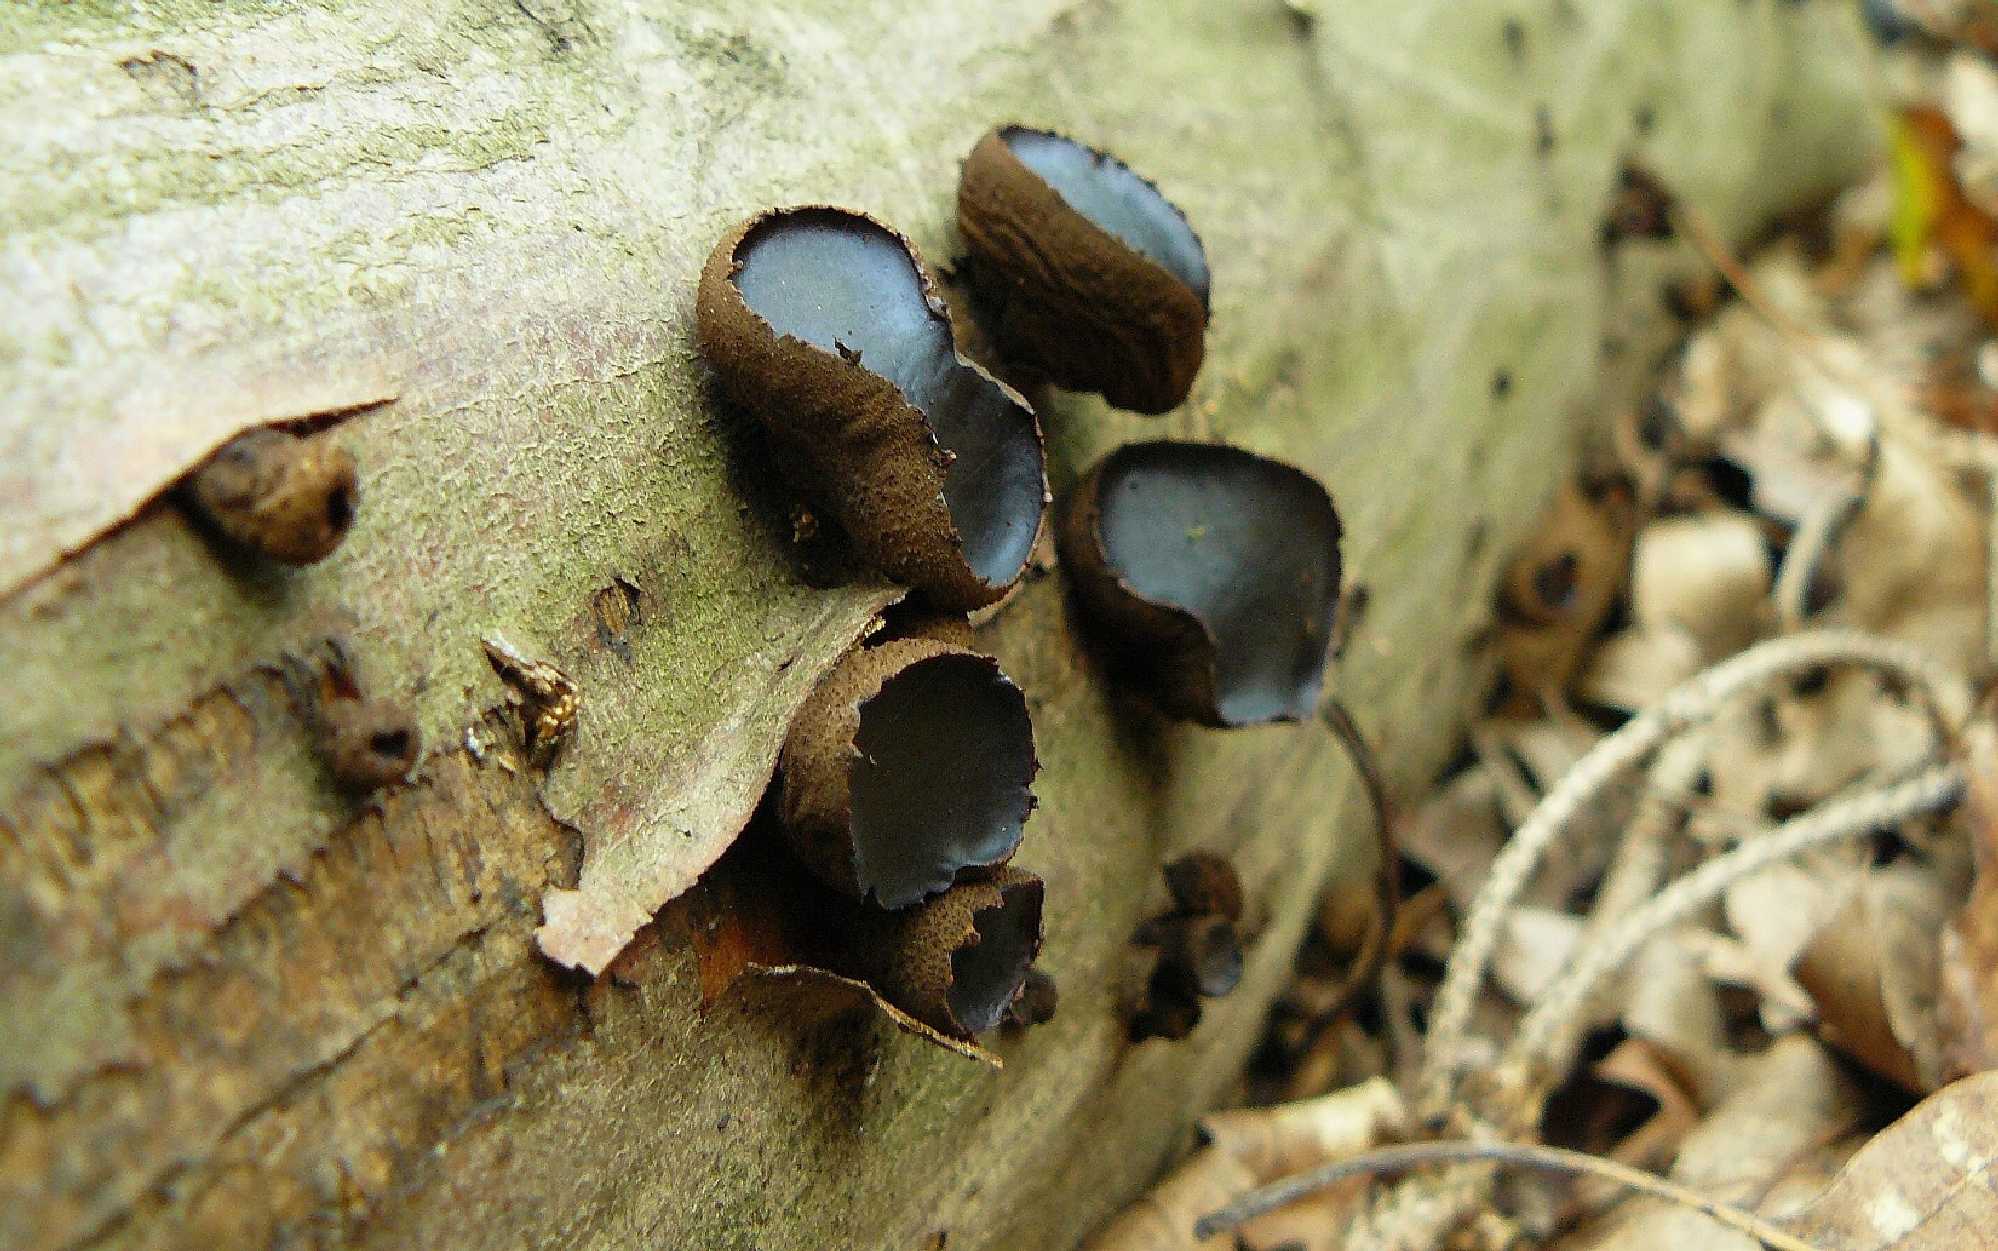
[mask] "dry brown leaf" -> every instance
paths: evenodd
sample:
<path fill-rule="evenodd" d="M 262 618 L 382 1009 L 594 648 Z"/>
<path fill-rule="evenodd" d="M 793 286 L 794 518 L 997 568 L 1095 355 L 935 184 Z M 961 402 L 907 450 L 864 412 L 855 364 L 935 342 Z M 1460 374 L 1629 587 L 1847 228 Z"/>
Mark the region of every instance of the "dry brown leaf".
<path fill-rule="evenodd" d="M 1918 1093 L 1940 1085 L 1942 1065 L 1935 1015 L 1939 951 L 1936 939 L 1949 913 L 1944 891 L 1932 873 L 1905 863 L 1868 872 L 1849 901 L 1801 953 L 1794 974 L 1812 997 L 1826 1040 L 1880 1074 Z"/>
<path fill-rule="evenodd" d="M 1842 530 L 1825 561 L 1839 592 L 1823 616 L 1826 623 L 1848 625 L 1919 645 L 1936 659 L 1970 673 L 1980 670 L 1984 658 L 1985 538 L 1978 505 L 1946 465 L 1899 439 L 1882 439 L 1875 471 L 1862 506 Z"/>
<path fill-rule="evenodd" d="M 1498 655 L 1522 710 L 1533 710 L 1530 696 L 1565 689 L 1580 663 L 1588 643 L 1605 620 L 1627 574 L 1634 505 L 1625 490 L 1593 498 L 1571 482 L 1552 502 L 1535 532 L 1508 568 L 1502 591 L 1503 620 L 1498 633 Z"/>
<path fill-rule="evenodd" d="M 1967 1078 L 1934 1094 L 1875 1137 L 1852 1158 L 1822 1197 L 1783 1224 L 1814 1244 L 1843 1251 L 1981 1251 L 1998 1245 L 1998 1072 Z"/>
<path fill-rule="evenodd" d="M 1819 1144 L 1837 1136 L 1858 1122 L 1862 1108 L 1861 1095 L 1821 1045 L 1805 1035 L 1790 1035 L 1776 1041 L 1767 1051 L 1742 1061 L 1728 1081 L 1727 1093 L 1711 1114 L 1686 1136 L 1669 1177 L 1708 1197 L 1752 1208 L 1769 1188 Z M 1558 1242 L 1563 1251 L 1760 1251 L 1759 1244 L 1692 1209 L 1639 1197 Z"/>
<path fill-rule="evenodd" d="M 1689 632 L 1672 624 L 1656 627 L 1631 626 L 1608 637 L 1590 654 L 1577 685 L 1577 694 L 1590 704 L 1631 712 L 1650 706 L 1699 671 L 1704 665 L 1700 642 Z"/>
<path fill-rule="evenodd" d="M 1969 785 L 1965 819 L 1976 860 L 1976 878 L 1968 900 L 1943 936 L 1939 1013 L 1944 1069 L 1951 1076 L 1998 1068 L 1998 732 L 1989 721 L 1979 721 L 1964 734 Z"/>
<path fill-rule="evenodd" d="M 1551 1121 L 1559 1106 L 1559 1095 L 1550 1107 L 1544 1139 L 1557 1145 L 1572 1145 L 1638 1168 L 1656 1169 L 1669 1162 L 1681 1141 L 1700 1121 L 1700 1110 L 1682 1075 L 1676 1071 L 1665 1051 L 1640 1039 L 1627 1039 L 1594 1066 L 1579 1089 L 1598 1098 L 1593 1106 L 1569 1109 L 1569 1116 L 1579 1112 L 1587 1123 L 1563 1133 Z M 1626 1190 L 1602 1178 L 1577 1178 L 1567 1208 L 1574 1212 L 1596 1211 L 1625 1196 Z M 1627 1122 L 1634 1109 L 1643 1119 L 1633 1126 Z"/>
<path fill-rule="evenodd" d="M 1209 1114 L 1197 1123 L 1208 1145 L 1237 1157 L 1261 1178 L 1272 1178 L 1302 1171 L 1325 1161 L 1365 1150 L 1401 1132 L 1407 1116 L 1397 1089 L 1384 1078 L 1376 1078 L 1319 1097 L 1265 1108 L 1235 1109 Z"/>
<path fill-rule="evenodd" d="M 1378 1078 L 1301 1103 L 1215 1114 L 1201 1124 L 1211 1142 L 1083 1243 L 1080 1251 L 1235 1251 L 1234 1233 L 1221 1233 L 1200 1241 L 1192 1235 L 1196 1220 L 1278 1176 L 1371 1148 L 1399 1130 L 1406 1114 L 1393 1084 Z M 1250 1247 L 1275 1247 L 1297 1235 L 1285 1208 L 1241 1230 Z M 1307 1199 L 1305 1231 L 1334 1230 L 1328 1208 L 1341 1202 L 1339 1192 Z"/>
<path fill-rule="evenodd" d="M 1710 660 L 1728 656 L 1754 639 L 1763 624 L 1773 574 L 1762 528 L 1754 518 L 1742 513 L 1718 512 L 1656 520 L 1638 532 L 1632 559 L 1631 610 L 1636 625 L 1656 629 L 1674 626 L 1693 634 Z"/>

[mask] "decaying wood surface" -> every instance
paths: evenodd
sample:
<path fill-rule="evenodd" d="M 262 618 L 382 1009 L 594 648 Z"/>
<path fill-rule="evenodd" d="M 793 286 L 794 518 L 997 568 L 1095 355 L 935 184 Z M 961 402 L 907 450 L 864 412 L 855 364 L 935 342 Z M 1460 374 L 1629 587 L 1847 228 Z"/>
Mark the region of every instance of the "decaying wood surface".
<path fill-rule="evenodd" d="M 716 403 L 690 344 L 698 263 L 727 223 L 766 203 L 825 200 L 875 211 L 948 263 L 957 162 L 989 124 L 1013 119 L 1070 130 L 1156 178 L 1202 231 L 1216 277 L 1208 362 L 1186 407 L 1152 422 L 1071 395 L 1040 398 L 1058 492 L 1108 446 L 1142 434 L 1224 438 L 1308 467 L 1331 486 L 1348 521 L 1348 568 L 1372 598 L 1336 681 L 1401 778 L 1434 768 L 1471 679 L 1494 571 L 1559 474 L 1580 421 L 1625 396 L 1659 341 L 1665 245 L 1599 249 L 1597 226 L 1620 159 L 1637 156 L 1735 233 L 1836 184 L 1866 157 L 1860 46 L 1846 5 L 1708 0 L 1628 4 L 1322 3 L 1312 19 L 1273 0 L 1058 0 L 1000 5 L 524 0 L 29 3 L 0 11 L 0 936 L 0 1245 L 22 1248 L 227 1245 L 693 1247 L 1065 1247 L 1149 1181 L 1238 1071 L 1322 882 L 1361 863 L 1362 806 L 1338 747 L 1313 726 L 1217 733 L 1174 726 L 1108 689 L 1068 624 L 1058 576 L 1034 579 L 980 633 L 1028 693 L 1046 768 L 1020 862 L 1045 876 L 1061 1016 L 1025 1037 L 997 1039 L 1003 1074 L 864 1021 L 808 1025 L 729 997 L 703 1015 L 690 931 L 717 920 L 700 889 L 646 925 L 729 841 L 757 800 L 791 709 L 894 592 L 860 578 L 831 589 L 792 547 L 788 500 L 742 418 Z M 327 426 L 361 463 L 361 512 L 345 546 L 321 566 L 272 572 L 221 553 L 160 492 L 236 430 L 268 421 Z M 1186 1043 L 1128 1046 L 1122 1028 L 1144 960 L 1125 940 L 1163 896 L 1157 864 L 1194 846 L 1232 853 L 1250 885 L 1255 937 L 1245 980 Z M 416 781 L 363 803 L 335 791 L 311 756 L 284 662 L 341 638 L 371 691 L 407 702 L 427 740 Z M 519 748 L 484 639 L 556 665 L 581 689 L 578 730 L 545 777 Z M 557 966 L 536 943 L 551 890 L 600 933 L 598 979 Z"/>

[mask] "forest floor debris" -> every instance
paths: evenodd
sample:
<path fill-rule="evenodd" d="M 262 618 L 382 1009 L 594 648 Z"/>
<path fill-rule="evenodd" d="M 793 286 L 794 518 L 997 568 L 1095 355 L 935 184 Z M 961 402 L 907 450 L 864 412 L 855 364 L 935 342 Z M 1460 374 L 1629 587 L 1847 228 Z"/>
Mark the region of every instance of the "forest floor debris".
<path fill-rule="evenodd" d="M 1998 731 L 1998 164 L 1998 72 L 1982 26 L 1926 35 L 1888 54 L 1894 154 L 1876 177 L 1738 259 L 1666 188 L 1653 188 L 1670 236 L 1710 260 L 1735 298 L 1710 302 L 1641 405 L 1610 423 L 1505 579 L 1494 650 L 1499 688 L 1431 795 L 1393 820 L 1401 904 L 1391 926 L 1377 924 L 1380 893 L 1357 879 L 1328 895 L 1247 1087 L 1251 1107 L 1207 1118 L 1200 1147 L 1149 1196 L 1096 1234 L 1090 1251 L 1240 1248 L 1247 1251 L 1751 1248 L 1821 1251 L 1998 1248 Z M 1344 976 L 1362 946 L 1384 928 L 1386 955 L 1370 994 L 1349 996 Z"/>

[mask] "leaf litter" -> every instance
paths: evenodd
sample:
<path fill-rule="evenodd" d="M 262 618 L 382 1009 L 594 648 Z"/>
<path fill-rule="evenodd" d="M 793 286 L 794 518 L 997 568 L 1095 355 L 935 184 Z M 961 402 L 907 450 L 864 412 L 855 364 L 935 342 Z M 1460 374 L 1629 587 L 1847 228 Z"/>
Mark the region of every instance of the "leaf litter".
<path fill-rule="evenodd" d="M 1372 896 L 1348 883 L 1327 895 L 1244 1087 L 1248 1106 L 1208 1117 L 1187 1160 L 1084 1245 L 1091 1251 L 1453 1249 L 1899 1251 L 1998 1247 L 1998 714 L 1989 695 L 1998 672 L 1998 32 L 1978 6 L 1923 6 L 1889 56 L 1890 157 L 1875 177 L 1743 260 L 1719 243 L 1696 209 L 1659 189 L 1671 236 L 1713 264 L 1733 298 L 1713 301 L 1640 406 L 1607 427 L 1503 580 L 1493 652 L 1500 683 L 1450 771 L 1392 823 L 1400 901 L 1369 993 L 1344 992 Z"/>

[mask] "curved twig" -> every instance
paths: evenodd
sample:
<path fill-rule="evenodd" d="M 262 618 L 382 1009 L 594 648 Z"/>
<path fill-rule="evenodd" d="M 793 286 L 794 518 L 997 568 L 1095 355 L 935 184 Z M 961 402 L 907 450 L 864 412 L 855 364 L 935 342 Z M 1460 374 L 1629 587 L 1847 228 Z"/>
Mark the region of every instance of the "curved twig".
<path fill-rule="evenodd" d="M 1287 1205 L 1306 1195 L 1352 1177 L 1403 1172 L 1428 1165 L 1481 1162 L 1602 1177 L 1629 1189 L 1696 1210 L 1776 1251 L 1823 1251 L 1754 1213 L 1705 1196 L 1673 1182 L 1617 1162 L 1566 1149 L 1499 1142 L 1439 1141 L 1384 1148 L 1333 1162 L 1254 1191 L 1195 1223 L 1194 1238 L 1202 1241 Z"/>
<path fill-rule="evenodd" d="M 1313 1020 L 1301 1043 L 1300 1051 L 1309 1051 L 1327 1029 L 1373 983 L 1385 963 L 1400 903 L 1398 844 L 1394 832 L 1391 802 L 1377 759 L 1351 713 L 1338 698 L 1330 698 L 1321 709 L 1321 719 L 1342 744 L 1358 773 L 1372 810 L 1378 854 L 1375 915 L 1366 942 L 1331 1004 Z"/>
<path fill-rule="evenodd" d="M 1692 678 L 1593 747 L 1558 782 L 1495 858 L 1484 886 L 1471 905 L 1433 1005 L 1420 1096 L 1425 1106 L 1447 1105 L 1451 1070 L 1461 1052 L 1478 992 L 1503 929 L 1504 919 L 1545 854 L 1584 808 L 1610 782 L 1681 731 L 1712 718 L 1733 696 L 1781 675 L 1828 665 L 1858 664 L 1897 674 L 1918 690 L 1936 718 L 1952 731 L 1965 714 L 1955 681 L 1919 651 L 1902 643 L 1853 631 L 1831 630 L 1798 634 L 1760 643 Z"/>

